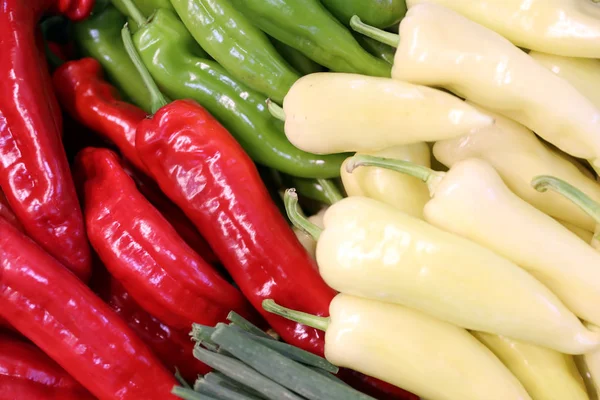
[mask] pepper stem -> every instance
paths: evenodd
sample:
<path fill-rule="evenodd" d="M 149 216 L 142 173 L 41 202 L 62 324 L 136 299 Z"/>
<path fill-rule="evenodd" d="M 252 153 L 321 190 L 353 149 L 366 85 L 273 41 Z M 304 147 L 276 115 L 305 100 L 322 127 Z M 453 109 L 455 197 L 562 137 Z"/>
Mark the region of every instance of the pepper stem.
<path fill-rule="evenodd" d="M 407 161 L 366 155 L 359 155 L 357 154 L 349 159 L 346 166 L 346 170 L 351 173 L 357 168 L 363 166 L 370 166 L 388 169 L 415 177 L 426 183 L 431 194 L 433 194 L 437 185 L 444 175 L 444 173 L 435 171 L 427 167 L 413 163 Z"/>
<path fill-rule="evenodd" d="M 289 320 L 297 322 L 322 331 L 327 331 L 331 321 L 329 317 L 321 317 L 283 307 L 279 305 L 272 299 L 267 299 L 262 302 L 263 309 L 269 312 L 280 316 Z"/>
<path fill-rule="evenodd" d="M 328 200 L 333 204 L 339 201 L 343 200 L 343 196 L 337 187 L 334 182 L 328 179 L 317 179 L 317 183 L 323 188 L 323 193 Z"/>
<path fill-rule="evenodd" d="M 350 25 L 353 30 L 357 32 L 373 39 L 377 41 L 388 45 L 395 48 L 399 47 L 399 42 L 400 38 L 398 34 L 391 33 L 374 27 L 366 24 L 362 22 L 360 18 L 356 15 L 353 15 L 350 21 Z"/>
<path fill-rule="evenodd" d="M 159 109 L 168 104 L 167 100 L 163 95 L 145 66 L 135 48 L 132 38 L 132 36 L 127 24 L 126 23 L 122 30 L 122 39 L 127 53 L 135 66 L 150 94 L 151 98 L 151 112 L 152 114 L 156 113 Z"/>
<path fill-rule="evenodd" d="M 274 102 L 269 98 L 268 98 L 266 102 L 267 103 L 267 107 L 272 116 L 277 119 L 283 121 L 285 121 L 286 117 L 283 108 Z"/>
<path fill-rule="evenodd" d="M 295 189 L 289 189 L 285 191 L 284 198 L 284 203 L 287 214 L 294 226 L 308 234 L 316 240 L 318 240 L 322 232 L 322 229 L 307 219 L 302 213 L 298 204 L 298 197 Z"/>
<path fill-rule="evenodd" d="M 126 12 L 135 22 L 139 27 L 143 26 L 146 22 L 146 18 L 142 13 L 136 6 L 132 0 L 120 0 L 120 3 L 126 8 Z"/>

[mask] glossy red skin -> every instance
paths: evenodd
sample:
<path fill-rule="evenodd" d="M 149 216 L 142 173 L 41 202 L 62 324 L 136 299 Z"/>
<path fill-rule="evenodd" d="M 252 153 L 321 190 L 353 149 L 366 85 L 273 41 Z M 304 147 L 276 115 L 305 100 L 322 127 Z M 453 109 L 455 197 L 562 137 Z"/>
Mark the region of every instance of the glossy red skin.
<path fill-rule="evenodd" d="M 148 346 L 170 371 L 174 372 L 176 368 L 180 371 L 183 377 L 190 382 L 194 382 L 199 374 L 203 375 L 210 372 L 210 368 L 196 359 L 193 355 L 194 344 L 189 335 L 190 328 L 184 331 L 178 331 L 168 326 L 142 309 L 120 283 L 113 278 L 104 287 L 99 294 L 108 304 Z"/>
<path fill-rule="evenodd" d="M 203 108 L 193 101 L 178 100 L 160 109 L 153 117 L 142 122 L 138 128 L 136 143 L 138 152 L 164 193 L 184 211 L 206 239 L 244 294 L 281 337 L 289 343 L 318 354 L 323 354 L 325 333 L 263 311 L 262 304 L 263 299 L 273 299 L 283 306 L 317 315 L 327 316 L 330 302 L 336 293 L 321 280 L 313 261 L 300 244 L 272 201 L 253 163 L 232 136 Z"/>
<path fill-rule="evenodd" d="M 95 0 L 54 0 L 53 2 L 54 4 L 53 9 L 58 12 L 65 15 L 70 19 L 76 21 L 85 19 L 91 12 L 95 4 Z"/>
<path fill-rule="evenodd" d="M 0 189 L 0 216 L 6 220 L 19 230 L 23 232 L 24 230 L 21 224 L 10 207 L 3 192 Z"/>
<path fill-rule="evenodd" d="M 136 171 L 128 165 L 124 166 L 125 171 L 135 182 L 138 189 L 144 196 L 167 220 L 173 227 L 185 242 L 207 262 L 213 264 L 218 263 L 218 259 L 206 241 L 179 207 L 178 207 L 164 195 L 158 186 L 148 176 Z"/>
<path fill-rule="evenodd" d="M 134 182 L 124 171 L 116 154 L 106 149 L 86 148 L 77 157 L 76 168 L 84 173 L 84 209 L 89 240 L 105 266 L 114 277 L 119 280 L 136 301 L 148 312 L 175 329 L 190 329 L 193 322 L 210 325 L 225 321 L 229 312 L 233 310 L 247 316 L 252 309 L 241 293 L 226 281 L 207 263 L 185 243 L 170 224 L 138 191 Z"/>
<path fill-rule="evenodd" d="M 0 315 L 47 354 L 96 397 L 101 400 L 176 400 L 169 392 L 177 382 L 146 346 L 111 309 L 73 274 L 29 239 L 5 221 L 0 218 L 0 311 Z"/>
<path fill-rule="evenodd" d="M 0 118 L 0 185 L 12 209 L 28 234 L 45 249 L 84 280 L 89 277 L 91 265 L 90 253 L 85 234 L 82 217 L 64 150 L 60 139 L 62 126 L 59 108 L 51 88 L 51 81 L 45 61 L 41 59 L 35 32 L 36 23 L 43 12 L 53 5 L 54 1 L 36 1 L 6 0 L 1 3 L 0 22 Z"/>
<path fill-rule="evenodd" d="M 123 156 L 137 168 L 147 174 L 145 164 L 141 161 L 135 148 L 136 129 L 139 123 L 146 118 L 147 114 L 137 107 L 121 100 L 117 89 L 104 80 L 101 64 L 93 58 L 86 58 L 65 63 L 54 72 L 52 80 L 58 98 L 61 104 L 73 118 L 101 135 L 115 144 Z"/>
<path fill-rule="evenodd" d="M 46 400 L 92 400 L 95 398 L 73 378 L 49 357 L 34 345 L 5 334 L 0 334 L 0 400 L 21 400 L 25 399 Z"/>

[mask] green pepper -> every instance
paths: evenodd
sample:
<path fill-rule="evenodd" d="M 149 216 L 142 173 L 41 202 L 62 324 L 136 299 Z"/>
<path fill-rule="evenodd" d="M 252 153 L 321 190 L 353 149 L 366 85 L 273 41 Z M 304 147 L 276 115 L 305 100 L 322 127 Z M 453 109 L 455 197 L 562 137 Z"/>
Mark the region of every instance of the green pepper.
<path fill-rule="evenodd" d="M 326 71 L 324 67 L 312 60 L 299 51 L 273 38 L 270 38 L 271 42 L 275 48 L 291 66 L 303 76 L 313 73 Z M 358 36 L 365 37 L 360 35 Z"/>
<path fill-rule="evenodd" d="M 319 179 L 312 179 L 300 178 L 282 174 L 281 178 L 283 186 L 287 188 L 293 187 L 302 196 L 319 202 L 326 205 L 331 205 L 344 198 L 343 196 L 333 180 Z"/>
<path fill-rule="evenodd" d="M 147 17 L 151 15 L 155 10 L 160 9 L 168 9 L 173 10 L 170 0 L 133 0 L 134 3 L 139 10 L 143 15 Z M 124 15 L 131 16 L 128 11 L 128 7 L 123 0 L 112 0 L 112 2 Z"/>
<path fill-rule="evenodd" d="M 283 130 L 283 123 L 272 117 L 266 106 L 266 97 L 239 83 L 217 63 L 197 56 L 194 52 L 197 44 L 179 19 L 171 10 L 159 9 L 147 23 L 142 23 L 140 30 L 134 34 L 134 42 L 141 57 L 155 80 L 167 96 L 173 99 L 191 98 L 195 100 L 215 116 L 234 136 L 255 162 L 295 176 L 311 178 L 329 178 L 339 176 L 341 164 L 345 156 L 340 154 L 327 156 L 314 155 L 295 148 L 287 139 Z"/>
<path fill-rule="evenodd" d="M 106 5 L 102 10 L 96 8 L 94 13 L 87 19 L 74 25 L 74 38 L 80 52 L 85 56 L 93 57 L 100 62 L 108 78 L 120 91 L 124 97 L 146 111 L 150 111 L 151 104 L 149 92 L 126 52 L 121 39 L 121 30 L 127 18 L 111 5 Z"/>
<path fill-rule="evenodd" d="M 300 77 L 274 48 L 266 35 L 257 28 L 231 5 L 228 0 L 171 0 L 172 4 L 182 21 L 199 45 L 237 79 L 254 90 L 263 94 L 280 104 L 291 87 Z"/>
<path fill-rule="evenodd" d="M 406 14 L 407 8 L 405 0 L 321 0 L 325 7 L 342 22 L 348 26 L 350 19 L 353 15 L 358 15 L 362 21 L 370 25 L 380 28 L 386 28 L 399 22 Z"/>
<path fill-rule="evenodd" d="M 262 30 L 270 36 L 298 50 L 311 59 L 335 72 L 345 72 L 384 77 L 391 77 L 391 68 L 388 63 L 373 56 L 363 49 L 348 30 L 316 0 L 279 0 L 275 1 L 261 0 L 231 0 L 235 7 L 240 11 Z"/>
<path fill-rule="evenodd" d="M 354 34 L 355 38 L 361 45 L 366 50 L 373 55 L 387 62 L 393 66 L 396 49 L 386 44 L 360 34 Z"/>

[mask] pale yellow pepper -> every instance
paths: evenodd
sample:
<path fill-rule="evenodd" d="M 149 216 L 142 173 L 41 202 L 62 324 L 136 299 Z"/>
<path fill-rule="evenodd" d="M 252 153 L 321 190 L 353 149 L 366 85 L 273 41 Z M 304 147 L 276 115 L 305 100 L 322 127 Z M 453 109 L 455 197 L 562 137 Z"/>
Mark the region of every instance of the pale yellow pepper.
<path fill-rule="evenodd" d="M 412 7 L 400 24 L 400 38 L 392 72 L 392 78 L 417 84 L 445 88 L 466 99 L 523 124 L 551 143 L 572 156 L 589 160 L 596 169 L 600 168 L 600 110 L 586 97 L 565 80 L 558 77 L 500 35 L 447 8 L 427 3 Z M 363 30 L 354 18 L 353 26 L 366 33 L 375 31 L 372 36 L 384 39 L 394 35 L 367 27 Z M 398 36 L 394 39 L 398 44 Z"/>
<path fill-rule="evenodd" d="M 314 237 L 320 237 L 317 244 L 317 258 L 320 274 L 329 286 L 340 292 L 407 306 L 468 329 L 504 335 L 551 348 L 570 354 L 582 354 L 600 345 L 600 335 L 586 330 L 574 314 L 546 287 L 518 266 L 475 243 L 437 228 L 379 201 L 362 197 L 349 197 L 331 206 L 325 214 L 323 231 L 302 218 L 295 210 L 294 193 L 286 192 L 286 208 L 292 222 L 306 230 Z"/>
<path fill-rule="evenodd" d="M 541 194 L 531 186 L 532 178 L 541 175 L 552 175 L 572 183 L 593 198 L 600 201 L 600 185 L 581 172 L 575 165 L 545 144 L 530 130 L 520 124 L 500 115 L 479 108 L 480 112 L 485 112 L 497 122 L 493 126 L 481 129 L 461 137 L 437 142 L 433 149 L 435 157 L 449 168 L 461 161 L 471 158 L 481 158 L 493 166 L 510 189 L 521 198 L 548 215 L 577 226 L 587 231 L 593 231 L 595 224 L 593 219 L 576 205 L 557 193 Z"/>
<path fill-rule="evenodd" d="M 296 227 L 293 227 L 293 231 L 301 244 L 313 259 L 316 259 L 316 242 L 314 238 L 304 231 Z M 327 208 L 324 208 L 316 214 L 308 218 L 308 222 L 309 221 L 314 224 L 320 228 L 324 228 L 324 224 L 323 220 Z"/>
<path fill-rule="evenodd" d="M 348 165 L 386 166 L 420 176 L 428 184 L 432 199 L 425 205 L 424 216 L 426 221 L 437 227 L 469 239 L 497 253 L 528 271 L 553 291 L 569 309 L 582 319 L 600 325 L 600 254 L 589 245 L 552 218 L 516 196 L 504 183 L 501 177 L 491 165 L 480 159 L 468 159 L 457 163 L 446 173 L 436 172 L 416 165 L 395 160 L 383 159 L 366 156 L 355 156 Z M 327 228 L 327 215 L 324 223 Z"/>
<path fill-rule="evenodd" d="M 390 383 L 430 400 L 526 400 L 531 398 L 521 384 L 492 352 L 479 342 L 465 330 L 422 313 L 402 306 L 340 294 L 332 300 L 330 307 L 330 318 L 317 317 L 284 309 L 267 300 L 262 306 L 267 310 L 325 331 L 325 356 L 330 362 L 341 367 L 347 367 Z"/>
<path fill-rule="evenodd" d="M 518 46 L 529 49 L 566 56 L 577 57 L 600 58 L 600 5 L 595 4 L 588 0 L 407 0 L 408 8 L 423 3 L 433 3 L 450 8 L 472 20 L 502 35 Z"/>
<path fill-rule="evenodd" d="M 589 400 L 582 377 L 580 376 L 572 356 L 565 355 L 555 351 L 504 337 L 480 332 L 471 332 L 474 336 L 484 344 L 498 357 L 523 385 L 533 400 Z"/>
<path fill-rule="evenodd" d="M 577 226 L 567 222 L 563 221 L 557 219 L 557 223 L 558 222 L 570 231 L 587 243 L 591 243 L 593 239 L 594 235 L 594 233 L 590 231 L 581 228 Z"/>
<path fill-rule="evenodd" d="M 429 192 L 425 183 L 418 179 L 404 174 L 381 168 L 373 167 L 362 168 L 351 174 L 346 170 L 346 161 L 341 166 L 341 177 L 348 196 L 362 196 L 372 198 L 391 205 L 408 214 L 422 219 L 424 205 L 429 201 Z M 422 142 L 410 145 L 400 146 L 372 152 L 361 152 L 365 154 L 402 160 L 429 167 L 431 166 L 431 152 L 427 143 Z"/>
<path fill-rule="evenodd" d="M 479 128 L 491 125 L 493 120 L 456 97 L 443 91 L 390 79 L 340 73 L 314 73 L 299 79 L 292 87 L 284 100 L 283 109 L 286 137 L 297 147 L 305 151 L 320 154 L 377 150 L 425 141 L 435 141 L 459 136 Z M 276 105 L 270 103 L 271 112 L 282 114 Z"/>
<path fill-rule="evenodd" d="M 597 106 L 600 108 L 600 60 L 592 59 L 564 57 L 532 51 L 529 54 L 533 59 L 557 75 L 570 83 Z"/>

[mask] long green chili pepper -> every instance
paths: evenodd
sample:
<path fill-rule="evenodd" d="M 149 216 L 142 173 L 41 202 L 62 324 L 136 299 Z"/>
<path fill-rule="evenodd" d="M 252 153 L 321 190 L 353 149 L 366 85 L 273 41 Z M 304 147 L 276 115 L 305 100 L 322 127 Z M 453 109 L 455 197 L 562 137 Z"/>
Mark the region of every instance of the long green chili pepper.
<path fill-rule="evenodd" d="M 312 60 L 299 51 L 271 37 L 270 39 L 273 45 L 279 53 L 293 68 L 303 76 L 313 73 L 324 72 L 326 68 Z"/>
<path fill-rule="evenodd" d="M 357 15 L 364 21 L 370 25 L 380 28 L 386 28 L 399 22 L 406 14 L 407 8 L 405 0 L 321 0 L 325 7 L 343 23 L 348 24 L 352 15 Z"/>
<path fill-rule="evenodd" d="M 147 17 L 151 15 L 155 10 L 160 9 L 166 9 L 173 10 L 170 0 L 133 0 L 135 5 L 143 15 Z M 129 13 L 126 5 L 124 0 L 112 0 L 115 7 L 121 11 L 124 15 L 133 17 Z"/>
<path fill-rule="evenodd" d="M 239 83 L 217 63 L 195 55 L 197 44 L 174 13 L 168 10 L 159 9 L 148 22 L 142 21 L 140 30 L 134 35 L 134 42 L 140 55 L 153 77 L 167 96 L 174 99 L 192 98 L 203 106 L 221 122 L 238 141 L 255 162 L 291 175 L 309 178 L 330 178 L 339 176 L 341 163 L 346 159 L 343 154 L 329 155 L 316 155 L 301 151 L 292 145 L 285 136 L 282 122 L 272 118 L 266 107 L 266 98 Z"/>
<path fill-rule="evenodd" d="M 373 56 L 361 47 L 348 30 L 316 0 L 280 0 L 276 1 L 254 0 L 231 0 L 234 6 L 262 30 L 270 36 L 298 50 L 313 60 L 335 72 L 345 72 L 384 77 L 391 77 L 391 67 L 388 63 Z"/>
<path fill-rule="evenodd" d="M 173 6 L 190 33 L 199 44 L 206 51 L 230 73 L 241 82 L 279 103 L 281 103 L 291 87 L 300 77 L 274 48 L 266 35 L 252 24 L 245 16 L 240 13 L 226 0 L 170 0 Z"/>
<path fill-rule="evenodd" d="M 82 55 L 92 57 L 99 61 L 108 78 L 119 90 L 124 97 L 149 113 L 151 105 L 149 93 L 133 64 L 127 54 L 121 39 L 121 30 L 127 18 L 111 5 L 105 5 L 101 10 L 98 2 L 96 10 L 90 17 L 83 21 L 74 24 L 74 38 L 78 48 Z"/>

